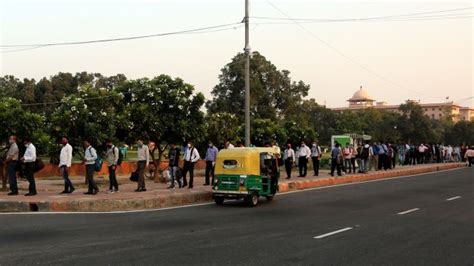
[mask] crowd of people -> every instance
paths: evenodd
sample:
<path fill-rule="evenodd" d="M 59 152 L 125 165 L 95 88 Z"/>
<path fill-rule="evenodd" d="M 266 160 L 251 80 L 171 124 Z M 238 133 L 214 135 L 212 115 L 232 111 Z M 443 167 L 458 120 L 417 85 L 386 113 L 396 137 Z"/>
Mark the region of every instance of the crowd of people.
<path fill-rule="evenodd" d="M 397 166 L 436 163 L 458 162 L 467 161 L 470 167 L 474 164 L 474 146 L 461 145 L 455 146 L 439 144 L 422 144 L 418 145 L 410 144 L 396 145 L 392 143 L 380 141 L 372 144 L 364 143 L 355 148 L 352 144 L 347 143 L 343 149 L 340 143 L 336 143 L 334 148 L 331 151 L 331 174 L 333 177 L 336 170 L 339 176 L 348 173 L 356 173 L 356 163 L 358 167 L 358 173 L 366 173 L 372 169 L 376 171 L 383 170 L 393 169 Z"/>
<path fill-rule="evenodd" d="M 349 173 L 366 173 L 370 170 L 378 171 L 392 169 L 399 165 L 409 165 L 467 161 L 470 167 L 474 164 L 474 146 L 468 146 L 460 145 L 456 146 L 437 144 L 425 144 L 415 145 L 411 144 L 397 145 L 387 142 L 380 141 L 372 144 L 364 143 L 357 145 L 336 143 L 330 152 L 331 177 L 337 172 L 339 176 Z M 39 170 L 37 152 L 35 147 L 29 138 L 23 138 L 24 151 L 20 153 L 16 136 L 10 136 L 6 155 L 7 175 L 10 188 L 8 195 L 13 196 L 18 195 L 17 175 L 20 170 L 29 183 L 29 192 L 24 196 L 32 196 L 37 194 L 34 173 Z M 169 177 L 169 184 L 168 189 L 173 189 L 177 184 L 179 188 L 194 188 L 194 171 L 195 165 L 201 158 L 198 150 L 190 139 L 184 148 L 175 144 L 170 144 L 167 158 L 169 167 L 166 171 Z M 305 178 L 308 173 L 308 162 L 312 163 L 314 176 L 319 176 L 320 162 L 325 150 L 314 141 L 309 147 L 303 140 L 296 150 L 292 149 L 292 144 L 288 143 L 282 154 L 276 142 L 265 145 L 274 147 L 277 151 L 277 159 L 281 160 L 280 165 L 284 165 L 288 179 L 291 178 L 293 166 L 297 165 L 299 172 L 299 177 Z M 83 161 L 88 188 L 84 195 L 97 195 L 99 189 L 94 179 L 94 174 L 102 169 L 102 163 L 96 150 L 87 139 L 83 141 L 84 152 Z M 119 191 L 119 185 L 116 174 L 117 167 L 121 165 L 124 156 L 123 151 L 113 144 L 112 140 L 106 140 L 106 150 L 104 160 L 106 162 L 109 176 L 109 193 L 115 193 Z M 75 191 L 75 187 L 69 176 L 73 158 L 73 149 L 67 137 L 62 137 L 61 142 L 62 147 L 60 152 L 58 165 L 60 173 L 64 181 L 64 189 L 60 194 L 70 194 Z M 137 188 L 135 192 L 146 192 L 145 173 L 150 163 L 150 149 L 140 138 L 137 142 L 137 158 L 136 169 L 132 175 L 136 175 Z M 214 172 L 217 156 L 219 150 L 213 143 L 209 141 L 204 160 L 206 165 L 204 186 L 214 185 Z M 230 149 L 236 147 L 226 140 L 222 149 Z M 183 167 L 180 168 L 181 153 L 183 153 Z M 242 143 L 238 141 L 236 148 L 243 147 Z"/>

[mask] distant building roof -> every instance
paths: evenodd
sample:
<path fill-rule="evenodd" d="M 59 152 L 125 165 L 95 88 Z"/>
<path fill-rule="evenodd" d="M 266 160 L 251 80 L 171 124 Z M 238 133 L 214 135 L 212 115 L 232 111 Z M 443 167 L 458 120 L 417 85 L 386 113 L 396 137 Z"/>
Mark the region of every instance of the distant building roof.
<path fill-rule="evenodd" d="M 373 97 L 371 96 L 370 95 L 367 90 L 363 89 L 361 85 L 360 88 L 360 89 L 355 92 L 352 97 L 348 100 L 349 102 L 366 101 L 375 101 Z"/>

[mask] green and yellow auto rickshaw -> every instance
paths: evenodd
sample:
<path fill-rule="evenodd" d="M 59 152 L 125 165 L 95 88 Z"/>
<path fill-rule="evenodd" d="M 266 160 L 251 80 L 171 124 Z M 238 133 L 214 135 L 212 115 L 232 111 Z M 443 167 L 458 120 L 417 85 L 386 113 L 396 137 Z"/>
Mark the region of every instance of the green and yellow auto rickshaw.
<path fill-rule="evenodd" d="M 252 207 L 258 204 L 259 197 L 266 197 L 267 201 L 271 201 L 276 193 L 278 189 L 279 170 L 277 157 L 279 156 L 276 149 L 272 148 L 235 148 L 222 150 L 218 153 L 215 168 L 215 182 L 213 185 L 213 197 L 217 205 L 222 205 L 225 199 L 243 199 Z"/>

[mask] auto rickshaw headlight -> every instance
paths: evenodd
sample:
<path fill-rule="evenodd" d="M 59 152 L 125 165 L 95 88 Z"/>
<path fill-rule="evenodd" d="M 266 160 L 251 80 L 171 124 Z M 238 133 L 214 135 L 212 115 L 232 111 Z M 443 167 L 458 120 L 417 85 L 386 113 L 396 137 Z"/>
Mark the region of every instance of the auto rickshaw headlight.
<path fill-rule="evenodd" d="M 245 181 L 247 177 L 246 175 L 241 175 L 240 178 L 240 184 L 241 186 L 245 185 Z"/>

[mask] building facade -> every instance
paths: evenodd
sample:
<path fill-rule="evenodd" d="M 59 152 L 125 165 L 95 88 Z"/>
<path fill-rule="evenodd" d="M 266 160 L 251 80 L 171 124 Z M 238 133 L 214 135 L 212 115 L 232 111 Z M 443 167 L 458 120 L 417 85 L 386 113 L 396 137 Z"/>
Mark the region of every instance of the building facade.
<path fill-rule="evenodd" d="M 474 108 L 467 107 L 458 105 L 453 102 L 431 103 L 424 103 L 416 102 L 423 110 L 427 116 L 433 119 L 441 119 L 447 116 L 451 118 L 454 122 L 463 121 L 474 121 Z M 360 89 L 355 92 L 351 98 L 347 100 L 349 104 L 347 107 L 335 108 L 330 108 L 333 110 L 339 112 L 351 111 L 370 108 L 395 112 L 400 112 L 400 105 L 390 105 L 383 101 L 377 102 L 361 85 Z M 411 99 L 406 102 L 412 101 Z"/>

